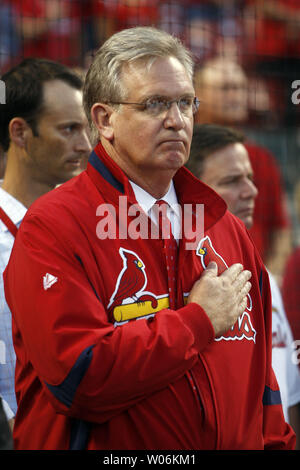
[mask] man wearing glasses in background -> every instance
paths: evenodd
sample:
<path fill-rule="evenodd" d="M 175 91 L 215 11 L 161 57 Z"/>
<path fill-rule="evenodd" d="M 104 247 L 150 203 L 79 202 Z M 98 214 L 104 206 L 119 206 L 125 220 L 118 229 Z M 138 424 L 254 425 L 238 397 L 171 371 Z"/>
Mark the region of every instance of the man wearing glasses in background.
<path fill-rule="evenodd" d="M 183 167 L 188 158 L 193 130 L 193 115 L 198 107 L 193 85 L 193 65 L 190 54 L 176 38 L 153 28 L 138 27 L 116 33 L 100 48 L 87 74 L 84 90 L 84 104 L 96 145 L 85 172 L 33 205 L 22 224 L 5 277 L 6 295 L 13 314 L 15 344 L 17 357 L 16 387 L 19 403 L 14 432 L 15 448 L 23 449 L 292 449 L 296 443 L 294 433 L 284 421 L 278 388 L 271 366 L 271 305 L 267 275 L 254 246 L 240 223 L 227 212 L 225 203 L 216 193 L 198 181 Z M 194 232 L 198 205 L 204 205 L 203 231 Z M 192 208 L 188 226 L 182 215 L 187 205 Z M 158 236 L 152 236 L 153 226 L 157 227 Z"/>

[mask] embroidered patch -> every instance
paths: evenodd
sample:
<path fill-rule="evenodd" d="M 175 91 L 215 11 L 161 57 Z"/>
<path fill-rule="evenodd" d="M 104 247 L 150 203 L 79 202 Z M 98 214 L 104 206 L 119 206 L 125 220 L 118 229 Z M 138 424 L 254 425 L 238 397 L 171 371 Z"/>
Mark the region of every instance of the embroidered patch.
<path fill-rule="evenodd" d="M 156 312 L 169 307 L 169 298 L 167 294 L 160 296 L 156 296 L 152 293 L 145 290 L 147 283 L 147 279 L 144 262 L 141 259 L 135 252 L 120 247 L 119 253 L 123 261 L 123 267 L 118 276 L 114 291 L 111 297 L 107 308 L 112 314 L 115 321 L 114 325 L 117 326 L 131 320 L 153 316 Z"/>
<path fill-rule="evenodd" d="M 43 284 L 44 290 L 46 290 L 48 289 L 54 284 L 58 281 L 58 278 L 51 274 L 47 273 L 45 274 L 47 275 L 43 276 Z"/>
<path fill-rule="evenodd" d="M 252 299 L 249 293 L 248 295 L 248 303 L 245 311 L 240 316 L 235 324 L 230 329 L 227 333 L 219 337 L 215 338 L 215 341 L 225 340 L 226 341 L 241 340 L 243 339 L 252 340 L 255 344 L 256 332 L 252 324 L 249 312 L 252 312 Z M 214 248 L 209 236 L 205 236 L 199 243 L 196 250 L 196 255 L 200 257 L 203 268 L 205 270 L 211 261 L 215 261 L 218 266 L 218 273 L 220 274 L 226 270 L 229 267 L 224 259 Z"/>

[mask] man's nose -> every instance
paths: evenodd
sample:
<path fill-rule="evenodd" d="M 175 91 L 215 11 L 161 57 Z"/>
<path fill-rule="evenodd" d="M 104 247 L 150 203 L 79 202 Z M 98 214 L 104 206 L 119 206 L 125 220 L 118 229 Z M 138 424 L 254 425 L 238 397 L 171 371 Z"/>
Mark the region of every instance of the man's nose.
<path fill-rule="evenodd" d="M 243 193 L 244 197 L 248 198 L 250 197 L 254 199 L 256 198 L 258 194 L 258 190 L 254 183 L 251 179 L 247 178 L 244 185 L 243 189 Z"/>
<path fill-rule="evenodd" d="M 167 110 L 166 115 L 164 121 L 164 126 L 167 128 L 171 127 L 177 130 L 181 129 L 185 127 L 185 122 L 182 114 L 177 103 L 177 102 L 174 101 Z"/>
<path fill-rule="evenodd" d="M 76 140 L 76 150 L 83 153 L 89 153 L 92 151 L 92 147 L 90 139 L 86 130 L 83 130 Z"/>

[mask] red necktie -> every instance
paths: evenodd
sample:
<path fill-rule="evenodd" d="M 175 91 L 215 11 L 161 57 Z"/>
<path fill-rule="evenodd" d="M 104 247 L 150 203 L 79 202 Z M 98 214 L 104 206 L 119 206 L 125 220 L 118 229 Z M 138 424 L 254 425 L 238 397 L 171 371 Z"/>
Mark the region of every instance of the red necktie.
<path fill-rule="evenodd" d="M 167 271 L 168 275 L 169 303 L 170 309 L 176 309 L 176 295 L 177 273 L 177 256 L 178 248 L 177 243 L 172 233 L 171 223 L 167 215 L 168 204 L 162 200 L 155 203 L 159 206 L 158 215 L 158 221 L 160 236 L 163 239 Z"/>

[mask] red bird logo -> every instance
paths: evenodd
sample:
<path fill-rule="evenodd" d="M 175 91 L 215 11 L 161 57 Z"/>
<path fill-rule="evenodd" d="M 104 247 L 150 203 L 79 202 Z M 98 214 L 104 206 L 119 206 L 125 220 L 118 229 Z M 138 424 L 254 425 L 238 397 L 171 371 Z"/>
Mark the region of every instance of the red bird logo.
<path fill-rule="evenodd" d="M 216 262 L 218 269 L 218 274 L 222 273 L 228 268 L 227 264 L 220 254 L 217 253 L 213 246 L 209 236 L 205 236 L 199 243 L 197 247 L 196 252 L 197 256 L 200 256 L 203 269 L 206 269 L 209 263 L 212 261 Z M 248 301 L 247 310 L 250 311 L 252 310 L 252 300 L 250 294 L 248 294 Z"/>
<path fill-rule="evenodd" d="M 131 299 L 135 302 L 141 302 L 147 300 L 151 300 L 152 302 L 156 302 L 155 297 L 148 294 L 142 295 L 147 283 L 147 279 L 145 271 L 145 266 L 142 260 L 138 256 L 137 254 L 132 251 L 120 248 L 119 253 L 123 260 L 123 267 L 117 279 L 116 286 L 109 303 L 107 307 L 109 310 L 113 310 L 117 306 L 121 305 L 125 299 Z"/>
<path fill-rule="evenodd" d="M 205 269 L 206 269 L 208 265 L 211 261 L 215 261 L 218 267 L 218 273 L 220 274 L 225 271 L 228 267 L 227 263 L 225 261 L 215 250 L 209 237 L 210 236 L 207 236 L 201 240 L 198 245 L 196 252 L 197 255 L 201 257 L 201 262 L 204 270 Z"/>

